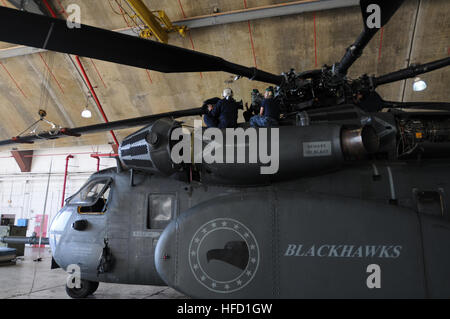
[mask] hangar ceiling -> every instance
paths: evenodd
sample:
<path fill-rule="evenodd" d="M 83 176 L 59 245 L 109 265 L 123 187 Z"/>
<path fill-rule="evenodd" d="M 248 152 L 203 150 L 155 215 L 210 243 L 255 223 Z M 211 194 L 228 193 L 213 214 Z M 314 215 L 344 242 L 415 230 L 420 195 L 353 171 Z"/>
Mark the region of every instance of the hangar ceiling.
<path fill-rule="evenodd" d="M 362 24 L 359 6 L 317 11 L 192 29 L 184 39 L 172 33 L 168 43 L 223 57 L 227 60 L 278 74 L 294 68 L 298 71 L 310 70 L 326 64 L 330 65 L 340 60 L 348 46 L 352 44 L 362 29 Z M 37 111 L 44 108 L 48 114 L 47 119 L 63 127 L 86 126 L 104 121 L 83 83 L 76 67 L 67 55 L 49 52 L 32 54 L 0 59 L 0 139 L 8 139 L 17 135 L 38 119 Z M 220 95 L 224 87 L 230 86 L 234 91 L 237 100 L 250 101 L 250 93 L 253 88 L 264 89 L 265 84 L 244 79 L 225 85 L 231 74 L 221 72 L 182 74 L 166 74 L 85 58 L 81 59 L 109 121 L 184 109 L 199 107 L 204 99 Z M 385 27 L 372 40 L 362 56 L 350 69 L 349 76 L 355 78 L 365 73 L 380 75 L 405 67 L 410 63 L 423 63 L 447 57 L 450 53 L 450 3 L 446 0 L 407 0 Z M 218 8 L 221 13 L 248 8 L 262 7 L 292 2 L 310 3 L 315 1 L 263 0 L 143 0 L 147 7 L 153 10 L 164 10 L 172 21 L 213 14 L 214 8 Z M 428 89 L 422 92 L 413 92 L 412 80 L 402 81 L 381 87 L 377 90 L 384 99 L 400 101 L 433 101 L 450 102 L 450 67 L 420 76 L 428 82 Z M 62 9 L 73 3 L 80 5 L 82 23 L 112 30 L 127 28 L 127 21 L 119 14 L 116 2 L 112 0 L 88 1 L 84 0 L 55 0 L 49 1 L 62 16 Z M 27 149 L 73 145 L 90 145 L 113 143 L 110 133 L 98 133 L 77 138 L 72 137 L 55 141 L 45 141 L 31 145 L 18 145 L 17 149 Z M 91 119 L 83 119 L 80 114 L 88 102 L 93 115 Z M 115 131 L 119 142 L 133 130 Z M 7 43 L 0 43 L 0 54 L 15 46 Z M 0 5 L 13 7 L 7 0 L 0 0 Z M 344 0 L 319 0 L 323 2 L 344 2 Z"/>

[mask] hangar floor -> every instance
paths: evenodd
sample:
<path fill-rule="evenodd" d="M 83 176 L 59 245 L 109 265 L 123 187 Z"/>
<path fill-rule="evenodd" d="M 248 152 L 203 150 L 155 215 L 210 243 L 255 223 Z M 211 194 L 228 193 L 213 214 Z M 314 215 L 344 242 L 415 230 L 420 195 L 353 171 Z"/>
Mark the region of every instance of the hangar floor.
<path fill-rule="evenodd" d="M 25 257 L 21 257 L 16 265 L 0 266 L 0 299 L 70 299 L 65 292 L 65 282 L 68 275 L 61 269 L 50 270 L 51 256 L 47 248 L 41 250 L 42 262 L 36 262 L 32 261 L 38 257 L 38 249 L 27 247 L 25 250 Z M 95 294 L 89 297 L 95 299 L 183 299 L 185 296 L 168 287 L 143 286 L 135 285 L 124 285 L 101 283 Z"/>

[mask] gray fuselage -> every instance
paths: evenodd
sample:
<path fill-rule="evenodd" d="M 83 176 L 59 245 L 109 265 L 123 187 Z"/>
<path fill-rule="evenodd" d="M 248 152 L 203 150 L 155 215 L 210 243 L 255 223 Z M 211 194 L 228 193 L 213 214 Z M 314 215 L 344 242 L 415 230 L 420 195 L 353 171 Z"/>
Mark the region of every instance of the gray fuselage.
<path fill-rule="evenodd" d="M 83 279 L 124 284 L 169 285 L 190 296 L 211 298 L 218 297 L 243 298 L 352 297 L 450 297 L 450 256 L 449 192 L 450 168 L 447 162 L 429 161 L 420 164 L 401 162 L 380 162 L 353 164 L 333 173 L 257 187 L 242 187 L 206 185 L 198 182 L 189 183 L 135 171 L 133 181 L 134 186 L 130 186 L 130 172 L 111 169 L 94 174 L 89 180 L 111 178 L 111 183 L 105 211 L 101 213 L 80 213 L 80 206 L 71 204 L 70 198 L 52 223 L 50 237 L 54 259 L 62 269 L 73 263 L 80 265 Z M 240 272 L 231 260 L 198 260 L 207 278 L 211 277 L 213 288 L 202 282 L 204 276 L 198 275 L 188 252 L 195 244 L 193 237 L 201 227 L 211 221 L 223 219 L 236 220 L 247 228 L 258 245 L 257 267 L 245 287 L 233 289 L 229 286 L 243 281 L 233 281 Z M 381 289 L 370 289 L 367 285 L 367 266 L 373 264 L 380 266 L 383 275 Z M 99 274 L 97 270 L 106 238 L 115 263 L 110 271 Z M 214 246 L 216 252 L 227 244 L 226 233 L 209 239 L 207 247 L 197 247 L 197 252 Z M 72 228 L 76 220 L 86 220 L 89 225 L 81 231 Z M 158 209 L 165 210 L 162 217 Z M 221 282 L 228 283 L 219 288 Z"/>

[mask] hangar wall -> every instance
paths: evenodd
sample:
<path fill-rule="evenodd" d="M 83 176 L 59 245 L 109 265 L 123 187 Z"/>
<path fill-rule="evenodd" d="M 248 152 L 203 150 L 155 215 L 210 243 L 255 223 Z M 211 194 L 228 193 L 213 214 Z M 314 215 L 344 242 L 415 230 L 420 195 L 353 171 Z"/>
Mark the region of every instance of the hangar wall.
<path fill-rule="evenodd" d="M 94 153 L 107 154 L 111 153 L 111 145 L 91 146 L 50 149 L 43 149 L 34 151 L 32 165 L 30 173 L 21 173 L 19 167 L 9 152 L 0 152 L 0 215 L 14 215 L 16 226 L 18 219 L 28 219 L 28 225 L 27 236 L 31 236 L 37 224 L 38 215 L 43 215 L 50 164 L 52 165 L 45 214 L 48 218 L 47 229 L 52 219 L 61 207 L 66 158 L 70 154 L 74 156 L 69 162 L 65 199 L 74 193 L 84 184 L 91 174 L 97 171 L 97 159 L 90 157 Z M 116 166 L 116 160 L 102 156 L 100 163 L 100 170 Z"/>

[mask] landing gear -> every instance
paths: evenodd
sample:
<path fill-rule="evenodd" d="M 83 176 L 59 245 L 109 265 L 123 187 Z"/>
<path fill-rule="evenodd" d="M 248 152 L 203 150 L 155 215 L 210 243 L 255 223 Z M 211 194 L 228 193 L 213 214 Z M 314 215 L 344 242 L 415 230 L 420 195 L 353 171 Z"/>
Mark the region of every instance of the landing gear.
<path fill-rule="evenodd" d="M 86 280 L 81 280 L 81 288 L 68 288 L 66 285 L 66 292 L 71 298 L 78 299 L 86 298 L 88 296 L 93 294 L 97 289 L 99 285 L 99 282 L 88 281 Z"/>

